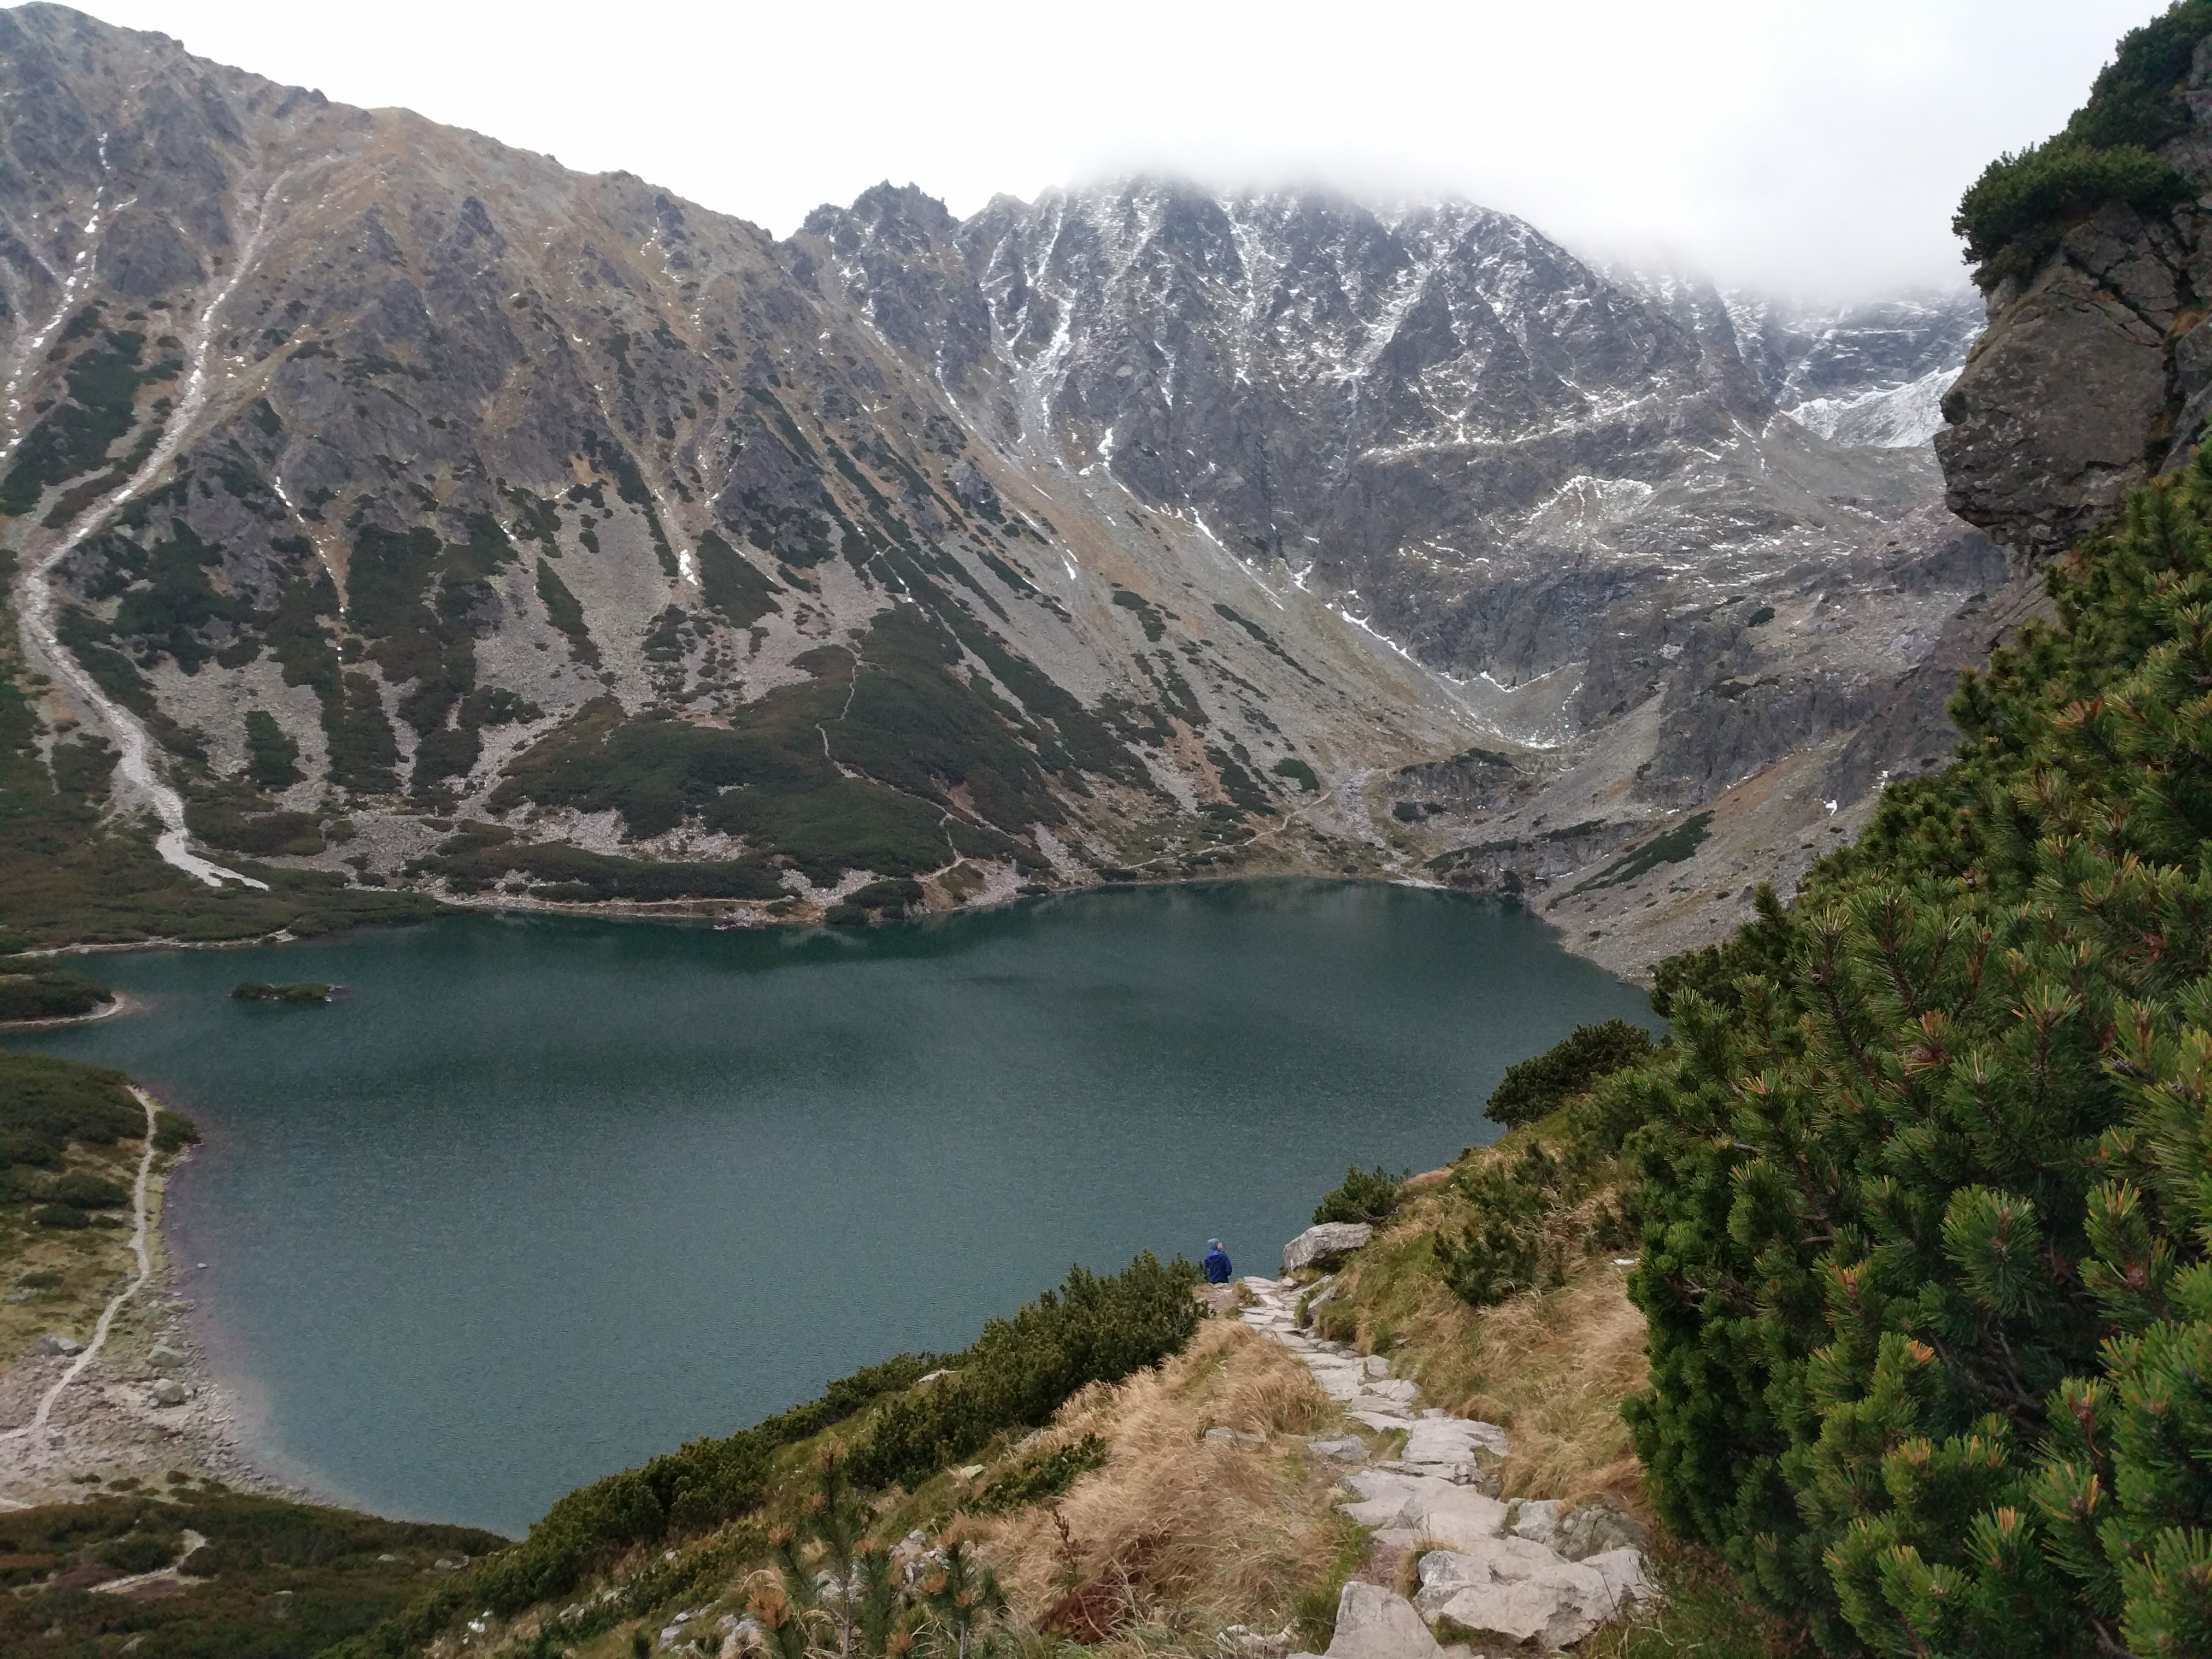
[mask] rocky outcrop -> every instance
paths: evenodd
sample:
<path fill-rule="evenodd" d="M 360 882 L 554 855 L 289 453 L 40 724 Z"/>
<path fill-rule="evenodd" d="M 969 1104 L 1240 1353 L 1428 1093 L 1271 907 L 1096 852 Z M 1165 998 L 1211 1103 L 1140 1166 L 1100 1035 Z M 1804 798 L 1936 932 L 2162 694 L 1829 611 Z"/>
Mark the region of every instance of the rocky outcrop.
<path fill-rule="evenodd" d="M 2117 507 L 2129 489 L 2178 464 L 2212 414 L 2212 40 L 2198 46 L 2184 97 L 2196 125 L 2164 145 L 2160 155 L 2203 194 L 2166 214 L 2147 216 L 2125 204 L 2110 204 L 2066 231 L 2057 251 L 2025 282 L 2007 278 L 1988 294 L 1988 328 L 1942 404 L 1947 427 L 1935 436 L 1951 509 L 2019 553 L 2042 556 L 2063 550 Z"/>
<path fill-rule="evenodd" d="M 1365 1223 L 1322 1223 L 1307 1230 L 1283 1248 L 1283 1271 L 1288 1275 L 1310 1267 L 1330 1263 L 1368 1243 L 1373 1236 L 1374 1227 Z"/>
<path fill-rule="evenodd" d="M 2158 442 L 2174 389 L 2166 336 L 2176 305 L 2172 270 L 2160 264 L 2161 306 L 2146 313 L 2064 251 L 2019 296 L 2003 307 L 1942 404 L 1948 426 L 1935 438 L 1952 510 L 2022 553 L 2048 554 L 2063 548 L 2116 507 L 2127 489 L 2142 482 L 2164 451 Z M 2152 248 L 2147 226 L 2128 210 L 2114 208 L 2100 216 L 2095 243 L 2131 229 L 2135 246 Z M 2091 239 L 2086 228 L 2068 239 L 2068 249 Z"/>

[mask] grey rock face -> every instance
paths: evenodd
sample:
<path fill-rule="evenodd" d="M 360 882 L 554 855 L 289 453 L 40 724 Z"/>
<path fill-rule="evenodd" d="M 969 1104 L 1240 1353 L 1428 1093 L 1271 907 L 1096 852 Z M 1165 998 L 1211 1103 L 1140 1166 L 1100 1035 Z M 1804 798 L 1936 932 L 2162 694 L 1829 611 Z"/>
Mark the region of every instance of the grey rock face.
<path fill-rule="evenodd" d="M 2127 489 L 2178 463 L 2212 417 L 2212 345 L 2194 319 L 2212 295 L 2212 223 L 2204 197 L 2149 218 L 2124 205 L 2108 205 L 2069 231 L 2051 259 L 2025 283 L 2008 279 L 1990 295 L 1990 328 L 1942 407 L 1948 425 L 1936 439 L 1951 508 L 2015 551 L 2043 556 L 2063 549 L 2117 507 Z M 2196 125 L 2163 147 L 2161 155 L 2203 191 L 2212 191 L 2212 143 L 2206 123 L 2212 108 L 2212 55 L 2199 46 L 2186 92 Z"/>
<path fill-rule="evenodd" d="M 1364 1246 L 1373 1237 L 1374 1227 L 1365 1223 L 1323 1223 L 1310 1228 L 1284 1247 L 1283 1265 L 1285 1274 L 1333 1261 Z"/>
<path fill-rule="evenodd" d="M 2168 365 L 2160 329 L 2062 254 L 1991 325 L 1985 341 L 1943 401 L 1948 426 L 1935 438 L 1951 509 L 2021 552 L 2048 554 L 2062 549 L 2114 509 L 2128 489 L 2148 476 L 2148 439 L 2168 398 Z"/>

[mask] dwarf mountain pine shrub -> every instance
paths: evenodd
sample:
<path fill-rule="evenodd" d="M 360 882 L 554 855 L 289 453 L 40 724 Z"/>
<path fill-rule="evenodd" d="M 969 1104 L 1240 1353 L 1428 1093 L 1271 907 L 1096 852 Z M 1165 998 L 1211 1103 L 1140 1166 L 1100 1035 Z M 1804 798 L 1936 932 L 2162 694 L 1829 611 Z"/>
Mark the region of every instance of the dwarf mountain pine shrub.
<path fill-rule="evenodd" d="M 2181 0 L 2161 16 L 2123 37 L 2112 62 L 2100 73 L 2086 103 L 2057 136 L 1992 162 L 1964 196 L 1953 222 L 1985 290 L 2008 277 L 2025 277 L 2057 249 L 2066 228 L 2110 202 L 2152 215 L 2195 195 L 2189 180 L 2155 153 L 2160 145 L 2187 131 L 2191 117 L 2185 98 L 2196 48 L 2212 33 L 2212 4 L 2206 0 Z"/>
<path fill-rule="evenodd" d="M 1344 1182 L 1324 1196 L 1314 1212 L 1314 1224 L 1347 1223 L 1380 1224 L 1395 1212 L 1408 1171 L 1401 1171 L 1394 1176 L 1380 1165 L 1370 1171 L 1363 1171 L 1355 1165 L 1348 1168 Z"/>
<path fill-rule="evenodd" d="M 2173 481 L 2136 494 L 2120 526 L 2088 541 L 2049 575 L 2057 624 L 2029 628 L 1954 698 L 1960 758 L 1946 774 L 1893 786 L 1859 844 L 1815 867 L 1791 910 L 1775 906 L 1669 985 L 1675 1048 L 1600 1090 L 1590 1120 L 1622 1133 L 1644 1205 L 1644 1254 L 1630 1288 L 1649 1318 L 1651 1386 L 1626 1409 L 1656 1505 L 1677 1532 L 1720 1548 L 1757 1592 L 1832 1653 L 1948 1655 L 2212 1652 L 2212 454 Z"/>
<path fill-rule="evenodd" d="M 848 1449 L 836 1460 L 837 1480 L 860 1490 L 921 1481 L 1006 1428 L 1038 1425 L 1079 1389 L 1094 1381 L 1115 1381 L 1176 1352 L 1197 1329 L 1196 1269 L 1180 1259 L 1164 1265 L 1147 1252 L 1119 1274 L 1101 1276 L 1074 1268 L 1064 1284 L 1007 1318 L 991 1321 L 975 1346 L 954 1356 L 902 1355 L 831 1383 L 821 1397 L 727 1437 L 702 1440 L 573 1492 L 556 1503 L 523 1541 L 446 1579 L 407 1611 L 333 1651 L 332 1659 L 392 1659 L 422 1648 L 470 1607 L 507 1614 L 569 1593 L 588 1572 L 634 1548 L 702 1532 L 757 1511 L 775 1491 L 775 1453 L 842 1424 Z M 937 1370 L 951 1373 L 923 1385 L 920 1379 Z"/>
<path fill-rule="evenodd" d="M 1618 1018 L 1579 1026 L 1549 1050 L 1510 1066 L 1486 1102 L 1486 1114 L 1495 1121 L 1510 1127 L 1537 1121 L 1610 1074 L 1650 1058 L 1656 1047 L 1644 1029 Z"/>

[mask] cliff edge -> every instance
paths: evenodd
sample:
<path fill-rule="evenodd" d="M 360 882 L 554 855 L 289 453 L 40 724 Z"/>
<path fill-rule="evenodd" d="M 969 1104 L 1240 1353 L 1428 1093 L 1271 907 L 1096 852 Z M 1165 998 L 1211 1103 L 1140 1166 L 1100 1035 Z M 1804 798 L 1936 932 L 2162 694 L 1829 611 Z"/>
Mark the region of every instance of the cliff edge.
<path fill-rule="evenodd" d="M 2127 37 L 2066 130 L 2043 144 L 1996 162 L 1968 194 L 1957 220 L 1988 304 L 1989 325 L 1942 404 L 1948 426 L 1935 437 L 1950 509 L 2019 554 L 2058 551 L 2118 509 L 2129 489 L 2174 465 L 2212 417 L 2212 5 L 2192 0 Z"/>

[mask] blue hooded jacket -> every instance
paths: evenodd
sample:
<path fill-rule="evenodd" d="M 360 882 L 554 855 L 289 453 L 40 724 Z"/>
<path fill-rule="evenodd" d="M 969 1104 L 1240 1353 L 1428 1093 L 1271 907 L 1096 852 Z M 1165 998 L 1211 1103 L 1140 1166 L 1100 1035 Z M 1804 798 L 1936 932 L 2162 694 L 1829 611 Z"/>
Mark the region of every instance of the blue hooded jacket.
<path fill-rule="evenodd" d="M 1228 1283 L 1232 1277 L 1233 1270 L 1231 1260 L 1218 1241 L 1212 1241 L 1201 1265 L 1208 1283 L 1221 1285 Z"/>

